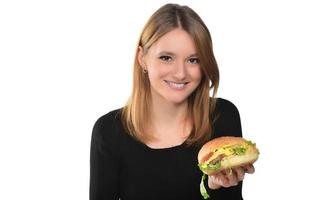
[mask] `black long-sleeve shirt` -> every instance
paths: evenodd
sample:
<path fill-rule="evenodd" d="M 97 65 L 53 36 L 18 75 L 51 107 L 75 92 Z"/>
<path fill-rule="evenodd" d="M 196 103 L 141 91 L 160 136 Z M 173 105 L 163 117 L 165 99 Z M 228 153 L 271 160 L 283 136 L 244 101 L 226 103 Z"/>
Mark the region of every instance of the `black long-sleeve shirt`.
<path fill-rule="evenodd" d="M 197 155 L 200 148 L 199 146 L 187 146 L 185 143 L 171 148 L 153 149 L 142 143 L 134 139 L 126 133 L 122 125 L 120 117 L 120 109 L 110 112 L 99 118 L 96 122 L 93 128 L 91 143 L 90 164 L 90 200 L 184 200 L 202 200 L 203 198 L 200 193 L 200 184 L 202 173 L 198 167 Z M 216 108 L 220 115 L 214 126 L 214 134 L 212 138 L 228 135 L 233 136 L 242 136 L 241 126 L 239 112 L 235 105 L 224 99 L 218 98 Z M 242 200 L 242 181 L 236 186 L 212 190 L 207 187 L 207 177 L 205 180 L 205 186 L 210 196 L 210 200 Z"/>

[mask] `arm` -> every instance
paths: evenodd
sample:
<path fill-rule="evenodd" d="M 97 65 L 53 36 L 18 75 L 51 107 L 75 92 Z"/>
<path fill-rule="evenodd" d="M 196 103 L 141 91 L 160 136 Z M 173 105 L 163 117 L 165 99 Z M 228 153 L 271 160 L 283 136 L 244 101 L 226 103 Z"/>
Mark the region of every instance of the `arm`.
<path fill-rule="evenodd" d="M 119 167 L 119 163 L 118 140 L 115 130 L 114 126 L 113 117 L 106 115 L 97 120 L 93 128 L 92 136 L 91 140 L 90 161 L 90 181 L 89 196 L 90 200 L 117 200 L 119 197 L 118 193 L 119 183 L 118 184 L 119 176 L 118 172 Z"/>
<path fill-rule="evenodd" d="M 254 167 L 251 165 L 244 166 L 235 168 L 230 171 L 223 171 L 217 174 L 208 177 L 208 188 L 213 189 L 217 189 L 213 191 L 211 189 L 210 193 L 215 193 L 211 196 L 217 196 L 223 199 L 242 199 L 242 181 L 244 177 L 245 173 L 254 173 Z M 215 124 L 215 132 L 214 137 L 227 136 L 231 136 L 242 137 L 242 132 L 240 116 L 239 112 L 236 106 L 232 103 L 228 101 L 223 99 L 219 99 L 217 104 L 217 108 L 220 114 L 219 118 Z"/>

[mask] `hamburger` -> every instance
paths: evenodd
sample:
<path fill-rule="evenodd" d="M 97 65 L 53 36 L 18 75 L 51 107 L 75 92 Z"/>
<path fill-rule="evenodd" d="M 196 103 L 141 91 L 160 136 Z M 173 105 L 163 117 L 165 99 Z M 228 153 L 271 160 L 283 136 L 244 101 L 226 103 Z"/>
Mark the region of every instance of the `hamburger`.
<path fill-rule="evenodd" d="M 256 148 L 256 144 L 248 140 L 246 140 L 240 137 L 226 136 L 216 138 L 211 140 L 202 146 L 198 154 L 198 160 L 199 164 L 198 165 L 200 169 L 203 173 L 203 176 L 201 181 L 200 188 L 202 194 L 205 198 L 209 197 L 204 187 L 203 180 L 205 179 L 205 175 L 212 175 L 217 173 L 223 170 L 230 169 L 230 170 L 235 167 L 241 166 L 254 163 L 258 158 L 259 154 L 259 150 Z"/>

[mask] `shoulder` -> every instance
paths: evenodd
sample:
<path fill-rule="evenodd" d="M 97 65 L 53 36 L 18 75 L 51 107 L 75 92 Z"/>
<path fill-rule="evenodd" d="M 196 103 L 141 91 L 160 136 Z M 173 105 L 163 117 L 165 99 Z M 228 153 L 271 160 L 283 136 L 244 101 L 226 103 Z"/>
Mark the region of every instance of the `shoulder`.
<path fill-rule="evenodd" d="M 223 113 L 223 112 L 227 113 L 232 112 L 239 112 L 236 105 L 230 101 L 226 99 L 221 98 L 217 98 L 216 101 L 216 108 L 219 112 Z"/>
<path fill-rule="evenodd" d="M 103 115 L 96 120 L 94 127 L 99 128 L 105 126 L 111 126 L 116 123 L 116 122 L 119 118 L 121 113 L 121 109 L 116 109 L 114 110 L 113 110 Z"/>
<path fill-rule="evenodd" d="M 215 129 L 215 134 L 218 136 L 228 135 L 235 136 L 242 136 L 241 123 L 239 111 L 236 105 L 230 101 L 226 99 L 221 98 L 217 98 L 216 102 L 215 117 L 214 127 Z"/>
<path fill-rule="evenodd" d="M 117 138 L 119 134 L 117 134 L 119 129 L 119 126 L 121 126 L 121 123 L 119 123 L 120 121 L 121 109 L 115 109 L 103 115 L 97 119 L 93 127 L 92 135 L 93 139 L 103 139 L 108 138 L 113 140 Z"/>

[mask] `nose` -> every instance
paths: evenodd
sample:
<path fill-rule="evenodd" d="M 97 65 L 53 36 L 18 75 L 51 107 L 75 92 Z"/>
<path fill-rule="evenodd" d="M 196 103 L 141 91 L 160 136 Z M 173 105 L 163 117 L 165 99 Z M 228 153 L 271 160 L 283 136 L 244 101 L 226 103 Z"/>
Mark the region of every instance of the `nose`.
<path fill-rule="evenodd" d="M 186 64 L 183 62 L 177 62 L 175 66 L 174 65 L 175 70 L 174 71 L 174 75 L 175 79 L 180 81 L 185 79 L 186 77 L 186 72 L 187 74 L 186 68 Z"/>

